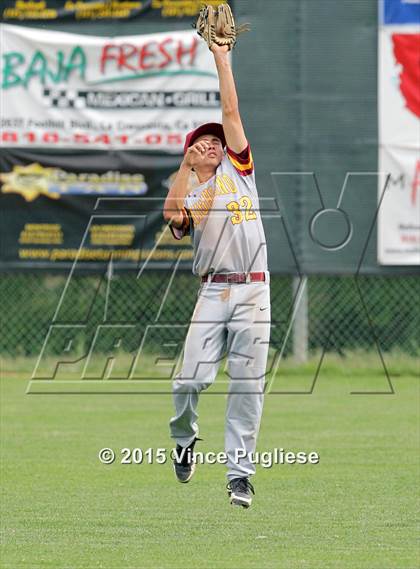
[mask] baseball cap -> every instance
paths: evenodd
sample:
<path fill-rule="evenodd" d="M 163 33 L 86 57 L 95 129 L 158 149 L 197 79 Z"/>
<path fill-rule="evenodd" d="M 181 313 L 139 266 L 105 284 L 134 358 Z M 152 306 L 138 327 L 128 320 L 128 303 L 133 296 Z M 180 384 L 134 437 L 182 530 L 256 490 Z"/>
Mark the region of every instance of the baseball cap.
<path fill-rule="evenodd" d="M 184 155 L 187 150 L 195 141 L 199 137 L 205 134 L 212 134 L 218 137 L 221 141 L 224 148 L 226 145 L 226 141 L 224 133 L 222 124 L 218 123 L 208 123 L 201 125 L 187 134 L 184 146 Z"/>

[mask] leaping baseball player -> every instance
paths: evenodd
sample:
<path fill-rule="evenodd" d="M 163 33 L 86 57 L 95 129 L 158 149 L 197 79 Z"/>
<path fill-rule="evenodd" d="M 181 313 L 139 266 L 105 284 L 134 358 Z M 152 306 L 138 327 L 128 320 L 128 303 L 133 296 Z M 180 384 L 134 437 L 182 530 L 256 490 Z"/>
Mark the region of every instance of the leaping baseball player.
<path fill-rule="evenodd" d="M 182 483 L 190 482 L 195 470 L 194 447 L 198 439 L 197 408 L 200 393 L 214 382 L 221 360 L 227 355 L 229 378 L 225 424 L 225 450 L 227 457 L 227 488 L 231 504 L 247 507 L 251 505 L 254 489 L 249 478 L 255 474 L 255 465 L 251 459 L 255 451 L 263 407 L 264 387 L 270 332 L 270 294 L 265 233 L 260 214 L 252 154 L 241 121 L 235 84 L 228 53 L 233 44 L 218 45 L 214 40 L 214 33 L 207 38 L 199 29 L 200 17 L 196 27 L 206 40 L 214 56 L 219 79 L 223 124 L 213 123 L 203 124 L 187 135 L 184 148 L 184 157 L 164 204 L 164 215 L 176 240 L 191 234 L 194 251 L 193 272 L 201 281 L 198 298 L 185 341 L 182 368 L 173 381 L 174 415 L 170 421 L 170 431 L 177 444 L 174 462 L 175 477 Z M 207 30 L 213 18 L 216 31 L 218 18 L 223 18 L 224 28 L 231 15 L 228 5 L 224 5 L 215 12 L 207 6 L 199 16 L 206 21 Z M 192 170 L 199 183 L 191 190 L 189 183 Z"/>

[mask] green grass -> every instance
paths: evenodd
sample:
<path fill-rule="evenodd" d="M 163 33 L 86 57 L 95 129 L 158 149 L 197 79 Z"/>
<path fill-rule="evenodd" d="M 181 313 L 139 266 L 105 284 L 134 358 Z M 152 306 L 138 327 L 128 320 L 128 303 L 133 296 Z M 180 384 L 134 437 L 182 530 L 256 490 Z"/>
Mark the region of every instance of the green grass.
<path fill-rule="evenodd" d="M 349 395 L 354 380 L 358 387 L 383 381 L 376 360 L 350 363 L 334 359 L 326 362 L 312 395 L 266 395 L 258 450 L 278 448 L 319 452 L 319 465 L 274 465 L 271 469 L 257 468 L 254 503 L 250 510 L 235 509 L 227 503 L 224 465 L 200 465 L 192 482 L 184 486 L 175 481 L 169 459 L 165 465 L 102 465 L 96 457 L 100 448 L 171 448 L 167 422 L 173 411 L 170 394 L 114 395 L 25 395 L 32 366 L 27 361 L 5 362 L 1 388 L 2 473 L 2 542 L 1 567 L 11 569 L 34 568 L 174 569 L 189 567 L 196 569 L 284 569 L 388 569 L 417 568 L 420 562 L 418 545 L 419 405 L 418 364 L 405 364 L 402 357 L 395 366 L 394 395 Z M 212 395 L 216 385 L 200 398 L 200 426 L 203 439 L 196 450 L 223 451 L 225 395 Z M 284 380 L 304 386 L 310 383 L 313 369 L 310 364 L 300 369 L 289 362 L 279 371 Z"/>

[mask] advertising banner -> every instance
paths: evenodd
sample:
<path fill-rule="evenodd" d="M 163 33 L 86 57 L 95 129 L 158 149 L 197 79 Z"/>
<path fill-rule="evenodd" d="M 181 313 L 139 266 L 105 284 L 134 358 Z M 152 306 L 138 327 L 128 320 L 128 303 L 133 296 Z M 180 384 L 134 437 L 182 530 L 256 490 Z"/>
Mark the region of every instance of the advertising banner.
<path fill-rule="evenodd" d="M 0 147 L 17 148 L 58 148 L 124 150 L 128 149 L 161 151 L 181 154 L 186 133 L 204 122 L 220 122 L 221 116 L 217 74 L 213 57 L 204 41 L 200 40 L 194 30 L 112 38 L 81 35 L 1 24 L 0 31 L 2 39 L 1 86 L 1 134 Z"/>
<path fill-rule="evenodd" d="M 420 69 L 419 61 L 420 45 L 420 1 L 394 0 L 384 0 L 381 4 L 381 25 L 379 31 L 379 92 L 378 96 L 379 112 L 379 168 L 388 178 L 387 188 L 379 211 L 378 226 L 378 262 L 384 265 L 420 265 Z M 384 188 L 381 183 L 378 191 L 381 197 Z"/>
<path fill-rule="evenodd" d="M 49 21 L 62 20 L 67 21 L 124 20 L 136 18 L 159 20 L 184 19 L 191 18 L 197 15 L 203 4 L 202 0 L 59 0 L 2 0 L 0 16 L 2 21 L 15 23 L 23 21 Z M 206 0 L 206 4 L 215 7 L 224 2 L 224 0 Z"/>
<path fill-rule="evenodd" d="M 0 269 L 25 268 L 34 269 L 69 268 L 76 262 L 79 268 L 101 269 L 111 258 L 116 265 L 134 268 L 147 263 L 148 268 L 171 266 L 177 259 L 181 266 L 189 267 L 192 256 L 190 238 L 186 237 L 180 242 L 175 241 L 162 215 L 163 201 L 178 166 L 176 157 L 154 154 L 146 156 L 128 152 L 111 155 L 105 151 L 87 154 L 82 151 L 53 155 L 21 150 L 3 150 L 0 154 Z"/>

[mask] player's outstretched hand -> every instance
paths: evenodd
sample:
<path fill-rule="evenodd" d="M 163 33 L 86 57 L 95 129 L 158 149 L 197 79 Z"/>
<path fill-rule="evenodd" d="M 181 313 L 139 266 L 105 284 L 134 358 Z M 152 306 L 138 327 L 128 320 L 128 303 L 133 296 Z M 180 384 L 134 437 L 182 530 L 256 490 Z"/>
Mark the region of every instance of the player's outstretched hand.
<path fill-rule="evenodd" d="M 200 165 L 205 159 L 208 147 L 208 143 L 204 140 L 203 140 L 196 143 L 189 147 L 185 155 L 183 160 L 184 164 L 190 168 L 193 168 Z"/>

